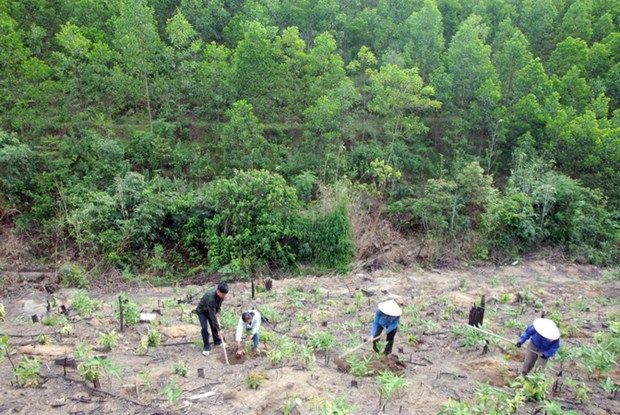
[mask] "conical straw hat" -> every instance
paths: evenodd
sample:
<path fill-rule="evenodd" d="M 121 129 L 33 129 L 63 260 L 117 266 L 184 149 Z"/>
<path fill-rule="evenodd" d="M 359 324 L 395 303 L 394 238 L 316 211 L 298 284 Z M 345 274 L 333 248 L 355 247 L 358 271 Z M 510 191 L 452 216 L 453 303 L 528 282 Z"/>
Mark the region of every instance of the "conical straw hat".
<path fill-rule="evenodd" d="M 544 318 L 536 318 L 533 323 L 534 328 L 539 334 L 547 339 L 552 340 L 556 340 L 560 338 L 560 332 L 557 326 L 552 320 Z"/>
<path fill-rule="evenodd" d="M 390 316 L 397 317 L 402 315 L 402 311 L 400 307 L 396 302 L 396 301 L 392 299 L 393 300 L 389 300 L 379 303 L 378 305 L 378 309 L 383 313 Z"/>

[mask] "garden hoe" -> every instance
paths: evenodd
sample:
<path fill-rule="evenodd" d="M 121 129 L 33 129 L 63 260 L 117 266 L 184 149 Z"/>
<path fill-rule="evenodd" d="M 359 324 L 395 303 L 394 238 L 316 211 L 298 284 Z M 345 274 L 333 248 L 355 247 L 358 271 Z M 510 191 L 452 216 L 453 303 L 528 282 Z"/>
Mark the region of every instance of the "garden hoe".
<path fill-rule="evenodd" d="M 334 361 L 336 365 L 339 369 L 342 369 L 347 367 L 347 363 L 343 360 L 344 357 L 356 351 L 365 345 L 373 342 L 380 339 L 382 335 L 380 335 L 373 338 L 368 339 L 362 343 L 354 347 L 335 357 L 334 356 Z"/>
<path fill-rule="evenodd" d="M 480 327 L 483 323 L 485 308 L 485 296 L 483 295 L 481 299 L 481 303 L 479 307 L 474 304 L 470 310 L 469 315 L 468 325 L 473 329 L 477 331 L 494 337 L 514 345 L 515 341 L 501 336 L 492 332 L 485 330 Z M 485 352 L 488 347 L 488 340 L 485 346 Z"/>

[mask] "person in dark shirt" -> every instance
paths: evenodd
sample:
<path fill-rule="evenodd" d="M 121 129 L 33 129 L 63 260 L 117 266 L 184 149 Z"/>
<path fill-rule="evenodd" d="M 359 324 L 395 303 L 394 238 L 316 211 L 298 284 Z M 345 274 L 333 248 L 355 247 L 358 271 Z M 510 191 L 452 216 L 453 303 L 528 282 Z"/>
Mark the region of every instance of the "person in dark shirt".
<path fill-rule="evenodd" d="M 537 362 L 541 370 L 544 370 L 548 360 L 555 355 L 560 346 L 560 332 L 556 325 L 552 320 L 543 318 L 537 318 L 524 332 L 515 345 L 520 348 L 527 340 L 530 340 L 526 355 L 521 372 L 522 376 L 526 376 L 532 369 Z"/>
<path fill-rule="evenodd" d="M 202 298 L 197 306 L 196 311 L 201 327 L 201 333 L 203 341 L 203 350 L 202 354 L 206 356 L 209 355 L 211 348 L 209 341 L 209 334 L 208 327 L 210 327 L 213 338 L 213 344 L 216 346 L 222 344 L 222 339 L 220 335 L 220 329 L 219 322 L 216 315 L 220 313 L 222 303 L 229 290 L 227 283 L 220 283 L 215 290 L 207 292 Z"/>

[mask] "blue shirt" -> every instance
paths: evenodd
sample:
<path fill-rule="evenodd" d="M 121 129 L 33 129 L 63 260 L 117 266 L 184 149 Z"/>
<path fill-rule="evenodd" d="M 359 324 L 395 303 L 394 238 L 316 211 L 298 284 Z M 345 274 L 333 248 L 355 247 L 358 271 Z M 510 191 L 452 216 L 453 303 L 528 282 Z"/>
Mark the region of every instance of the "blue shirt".
<path fill-rule="evenodd" d="M 371 333 L 371 337 L 376 337 L 377 334 L 380 327 L 384 328 L 386 331 L 386 333 L 390 333 L 398 327 L 400 317 L 389 316 L 385 314 L 379 310 L 377 310 L 372 324 Z"/>
<path fill-rule="evenodd" d="M 559 339 L 555 340 L 550 340 L 542 336 L 534 329 L 533 325 L 529 325 L 525 331 L 521 336 L 518 343 L 524 343 L 529 339 L 536 348 L 542 353 L 543 357 L 548 358 L 554 356 L 558 349 L 560 345 Z"/>

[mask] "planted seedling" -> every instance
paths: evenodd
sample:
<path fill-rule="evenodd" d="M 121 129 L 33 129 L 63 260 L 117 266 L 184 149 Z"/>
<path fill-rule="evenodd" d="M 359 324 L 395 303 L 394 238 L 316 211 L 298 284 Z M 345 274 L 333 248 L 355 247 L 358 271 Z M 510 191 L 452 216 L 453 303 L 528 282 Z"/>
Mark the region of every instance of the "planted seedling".
<path fill-rule="evenodd" d="M 40 334 L 37 338 L 37 343 L 41 345 L 48 345 L 53 343 L 53 340 L 51 336 L 47 334 Z"/>
<path fill-rule="evenodd" d="M 91 299 L 86 292 L 79 290 L 73 297 L 71 301 L 71 308 L 81 317 L 85 318 L 90 317 L 93 313 L 99 306 L 96 302 Z"/>
<path fill-rule="evenodd" d="M 326 400 L 322 400 L 319 404 L 319 415 L 346 415 L 350 413 L 352 408 L 345 397 L 343 396 L 341 397 Z"/>
<path fill-rule="evenodd" d="M 376 377 L 377 387 L 380 395 L 379 408 L 382 412 L 385 412 L 385 408 L 389 400 L 393 397 L 407 389 L 409 385 L 409 381 L 403 376 L 397 375 L 390 371 L 386 370 Z"/>
<path fill-rule="evenodd" d="M 178 402 L 183 391 L 177 384 L 173 378 L 162 391 L 162 392 L 172 406 L 177 406 Z"/>
<path fill-rule="evenodd" d="M 78 372 L 83 379 L 93 383 L 94 388 L 99 389 L 100 387 L 100 379 L 103 374 L 111 375 L 120 378 L 120 368 L 112 363 L 112 361 L 106 357 L 91 356 L 78 365 Z"/>
<path fill-rule="evenodd" d="M 348 356 L 346 360 L 349 366 L 349 373 L 354 376 L 359 377 L 364 377 L 370 375 L 372 372 L 371 363 L 372 365 L 372 359 L 365 357 L 358 357 L 357 355 L 353 354 Z"/>
<path fill-rule="evenodd" d="M 599 385 L 603 391 L 604 391 L 609 394 L 612 398 L 615 398 L 618 392 L 618 387 L 613 380 L 609 377 L 608 376 L 605 380 L 600 382 Z"/>
<path fill-rule="evenodd" d="M 99 344 L 106 350 L 110 350 L 117 345 L 120 336 L 116 331 L 112 330 L 112 331 L 105 333 L 101 332 L 99 335 Z"/>
<path fill-rule="evenodd" d="M 264 381 L 268 379 L 268 377 L 264 372 L 260 371 L 250 371 L 247 376 L 245 382 L 246 386 L 251 389 L 258 389 L 264 382 Z"/>
<path fill-rule="evenodd" d="M 54 315 L 49 315 L 44 317 L 41 321 L 42 324 L 46 326 L 62 326 L 66 324 L 68 324 L 68 322 L 67 318 L 63 315 L 53 314 Z"/>
<path fill-rule="evenodd" d="M 189 369 L 186 363 L 182 361 L 179 361 L 175 364 L 174 369 L 174 373 L 182 377 L 186 377 L 189 370 Z"/>
<path fill-rule="evenodd" d="M 24 356 L 20 361 L 13 371 L 16 379 L 17 385 L 21 387 L 38 387 L 39 382 L 41 363 L 37 358 L 33 357 Z"/>

